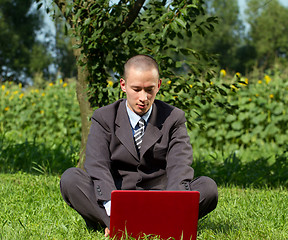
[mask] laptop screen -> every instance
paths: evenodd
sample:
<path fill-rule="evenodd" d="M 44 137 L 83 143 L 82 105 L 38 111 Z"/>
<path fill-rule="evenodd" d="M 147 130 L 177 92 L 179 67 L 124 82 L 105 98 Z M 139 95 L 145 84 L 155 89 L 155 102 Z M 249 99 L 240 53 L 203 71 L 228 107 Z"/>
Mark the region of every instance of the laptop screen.
<path fill-rule="evenodd" d="M 197 238 L 197 229 L 199 205 L 199 192 L 195 191 L 143 191 L 121 190 L 112 191 L 111 198 L 110 234 L 111 237 L 115 237 L 117 239 L 127 235 L 136 238 L 146 235 L 158 236 L 162 239 L 188 240 L 192 239 L 193 240 Z"/>

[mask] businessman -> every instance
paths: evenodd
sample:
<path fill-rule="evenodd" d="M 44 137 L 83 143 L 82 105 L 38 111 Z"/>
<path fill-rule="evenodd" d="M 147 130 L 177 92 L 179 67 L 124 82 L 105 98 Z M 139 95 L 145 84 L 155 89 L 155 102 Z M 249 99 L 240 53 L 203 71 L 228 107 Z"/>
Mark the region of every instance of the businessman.
<path fill-rule="evenodd" d="M 85 171 L 78 168 L 71 168 L 65 171 L 61 177 L 60 186 L 62 195 L 67 204 L 76 210 L 84 219 L 88 227 L 96 229 L 99 224 L 105 228 L 105 236 L 109 236 L 109 208 L 112 190 L 173 190 L 200 191 L 199 214 L 199 219 L 216 208 L 218 197 L 217 185 L 211 178 L 202 176 L 195 179 L 192 165 L 192 149 L 185 124 L 186 120 L 182 110 L 155 99 L 161 85 L 158 66 L 155 60 L 149 56 L 143 55 L 138 55 L 129 59 L 124 66 L 124 75 L 120 82 L 121 90 L 126 93 L 126 99 L 121 99 L 107 106 L 97 109 L 92 116 L 90 132 L 88 137 L 86 151 Z"/>

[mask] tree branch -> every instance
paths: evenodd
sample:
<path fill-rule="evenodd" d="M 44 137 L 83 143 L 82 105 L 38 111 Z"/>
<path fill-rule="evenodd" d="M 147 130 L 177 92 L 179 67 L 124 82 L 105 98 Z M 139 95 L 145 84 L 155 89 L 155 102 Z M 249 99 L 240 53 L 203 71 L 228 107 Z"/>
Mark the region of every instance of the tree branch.
<path fill-rule="evenodd" d="M 131 8 L 129 12 L 127 17 L 124 20 L 121 25 L 126 27 L 122 27 L 120 31 L 120 35 L 124 32 L 130 27 L 137 17 L 141 9 L 145 2 L 145 0 L 137 0 L 133 6 Z"/>
<path fill-rule="evenodd" d="M 71 15 L 66 15 L 66 1 L 64 0 L 54 0 L 54 2 L 58 7 L 61 12 L 65 18 L 67 23 L 72 27 L 72 19 Z"/>

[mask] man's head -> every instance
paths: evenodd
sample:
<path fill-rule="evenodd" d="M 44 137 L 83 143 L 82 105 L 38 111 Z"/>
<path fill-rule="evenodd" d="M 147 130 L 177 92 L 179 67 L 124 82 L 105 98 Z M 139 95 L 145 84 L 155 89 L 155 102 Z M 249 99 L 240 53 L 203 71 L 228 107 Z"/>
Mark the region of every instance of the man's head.
<path fill-rule="evenodd" d="M 141 116 L 145 114 L 149 109 L 153 103 L 161 85 L 161 79 L 159 79 L 159 72 L 158 65 L 154 59 L 148 56 L 144 55 L 138 55 L 129 59 L 126 63 L 124 67 L 124 78 L 120 79 L 121 89 L 126 93 L 127 99 L 128 107 L 137 114 Z"/>

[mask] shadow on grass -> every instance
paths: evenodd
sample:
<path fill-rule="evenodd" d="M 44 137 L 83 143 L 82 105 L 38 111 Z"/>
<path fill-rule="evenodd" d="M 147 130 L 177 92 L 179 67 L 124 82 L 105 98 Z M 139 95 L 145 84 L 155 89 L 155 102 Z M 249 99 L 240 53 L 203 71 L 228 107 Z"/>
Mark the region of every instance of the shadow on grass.
<path fill-rule="evenodd" d="M 281 186 L 288 187 L 288 149 L 282 153 L 272 157 L 276 159 L 271 163 L 271 157 L 263 158 L 263 157 L 253 160 L 246 162 L 237 157 L 235 153 L 232 154 L 227 158 L 222 161 L 216 159 L 210 158 L 199 158 L 194 161 L 193 166 L 198 177 L 199 176 L 204 175 L 208 176 L 212 178 L 216 181 L 218 185 L 236 185 L 245 187 L 250 186 L 257 187 L 261 187 L 265 186 L 270 187 L 276 187 Z"/>
<path fill-rule="evenodd" d="M 27 141 L 23 143 L 16 143 L 11 141 L 7 141 L 4 137 L 0 137 L 0 173 L 13 173 L 21 171 L 29 173 L 42 174 L 62 174 L 63 171 L 70 167 L 75 166 L 79 150 L 76 147 L 66 143 L 61 144 L 43 143 L 39 143 L 35 141 L 35 140 L 31 142 Z"/>
<path fill-rule="evenodd" d="M 288 187 L 288 149 L 279 155 L 263 158 L 263 157 L 245 162 L 233 153 L 228 157 L 222 160 L 207 156 L 194 159 L 193 167 L 197 176 L 205 175 L 214 179 L 218 185 L 233 185 L 245 187 L 249 186 L 258 187 L 276 187 L 280 186 Z M 62 174 L 68 168 L 76 165 L 78 160 L 79 148 L 67 143 L 58 144 L 48 143 L 39 143 L 35 140 L 31 142 L 27 141 L 19 144 L 11 141 L 7 141 L 3 136 L 0 139 L 0 172 L 5 173 L 14 173 L 20 171 L 31 173 L 50 174 Z M 272 157 L 275 159 L 271 162 Z"/>
<path fill-rule="evenodd" d="M 198 225 L 197 230 L 198 234 L 200 234 L 207 231 L 211 231 L 215 234 L 220 233 L 225 235 L 236 229 L 235 225 L 223 222 L 224 221 L 220 221 L 216 222 L 215 220 L 210 220 L 209 216 L 208 218 L 201 219 L 198 221 Z"/>

